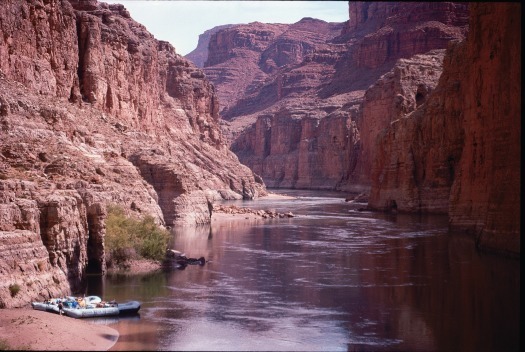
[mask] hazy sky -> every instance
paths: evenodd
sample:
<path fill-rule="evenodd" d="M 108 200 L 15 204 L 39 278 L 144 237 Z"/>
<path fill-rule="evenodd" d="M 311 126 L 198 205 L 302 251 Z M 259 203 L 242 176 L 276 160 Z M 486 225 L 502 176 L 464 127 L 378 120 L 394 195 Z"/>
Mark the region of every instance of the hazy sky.
<path fill-rule="evenodd" d="M 343 22 L 348 20 L 348 1 L 239 1 L 225 0 L 221 1 L 145 0 L 98 0 L 102 2 L 123 4 L 128 10 L 134 20 L 146 26 L 149 32 L 154 35 L 156 39 L 168 41 L 176 48 L 176 52 L 182 55 L 186 55 L 197 47 L 199 34 L 218 25 L 248 23 L 257 21 L 265 23 L 294 23 L 305 17 L 311 17 L 330 22 Z"/>

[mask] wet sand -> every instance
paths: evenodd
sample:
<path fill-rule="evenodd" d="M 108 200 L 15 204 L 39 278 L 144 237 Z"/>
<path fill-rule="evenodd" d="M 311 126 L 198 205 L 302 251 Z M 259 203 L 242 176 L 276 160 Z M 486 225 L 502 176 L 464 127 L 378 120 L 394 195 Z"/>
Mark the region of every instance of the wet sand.
<path fill-rule="evenodd" d="M 118 331 L 108 326 L 90 323 L 89 320 L 82 320 L 26 308 L 17 309 L 0 309 L 0 345 L 10 350 L 31 350 L 96 351 L 107 351 L 115 344 L 119 336 Z"/>

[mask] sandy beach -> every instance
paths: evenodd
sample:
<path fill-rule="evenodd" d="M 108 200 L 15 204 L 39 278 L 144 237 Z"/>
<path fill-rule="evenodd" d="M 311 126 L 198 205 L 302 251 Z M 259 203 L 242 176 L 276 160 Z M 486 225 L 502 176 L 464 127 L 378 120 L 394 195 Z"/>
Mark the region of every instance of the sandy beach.
<path fill-rule="evenodd" d="M 22 350 L 97 351 L 105 351 L 110 349 L 116 342 L 119 336 L 118 331 L 110 327 L 91 323 L 87 320 L 81 320 L 46 312 L 23 308 L 18 309 L 0 309 L 0 349 L 17 350 Z"/>

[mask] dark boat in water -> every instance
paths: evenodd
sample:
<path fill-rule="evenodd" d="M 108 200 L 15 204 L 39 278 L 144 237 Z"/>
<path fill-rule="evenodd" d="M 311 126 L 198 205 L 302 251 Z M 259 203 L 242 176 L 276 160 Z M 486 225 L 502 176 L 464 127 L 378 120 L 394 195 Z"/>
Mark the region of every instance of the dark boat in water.
<path fill-rule="evenodd" d="M 206 260 L 205 257 L 195 258 L 189 258 L 183 253 L 179 251 L 171 249 L 168 249 L 166 255 L 166 260 L 168 264 L 174 265 L 179 269 L 183 269 L 190 265 L 198 265 L 202 266 L 206 264 Z"/>

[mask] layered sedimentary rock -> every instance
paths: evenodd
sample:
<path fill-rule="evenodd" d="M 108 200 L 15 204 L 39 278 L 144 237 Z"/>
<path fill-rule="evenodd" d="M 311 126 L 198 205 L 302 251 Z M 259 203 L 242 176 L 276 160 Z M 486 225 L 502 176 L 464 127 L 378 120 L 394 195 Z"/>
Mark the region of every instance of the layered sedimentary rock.
<path fill-rule="evenodd" d="M 199 35 L 198 43 L 196 48 L 184 57 L 188 59 L 194 63 L 198 68 L 203 68 L 206 61 L 208 57 L 208 45 L 210 41 L 211 36 L 218 31 L 224 29 L 234 26 L 232 25 L 221 25 L 208 30 L 203 33 Z"/>
<path fill-rule="evenodd" d="M 357 40 L 352 52 L 352 59 L 349 64 L 356 64 L 360 67 L 374 68 L 394 59 L 401 58 L 407 58 L 415 54 L 424 53 L 430 50 L 445 47 L 451 39 L 460 38 L 465 35 L 466 27 L 465 25 L 468 21 L 468 5 L 460 3 L 448 2 L 418 2 L 409 4 L 405 2 L 349 2 L 349 20 L 345 25 L 340 40 Z"/>
<path fill-rule="evenodd" d="M 374 208 L 385 209 L 394 207 L 399 210 L 416 211 L 434 211 L 448 213 L 452 228 L 466 230 L 475 234 L 478 246 L 486 249 L 515 255 L 520 253 L 520 194 L 521 126 L 521 31 L 520 4 L 472 4 L 469 35 L 465 41 L 451 46 L 447 52 L 442 75 L 438 85 L 424 104 L 414 112 L 403 117 L 391 125 L 380 138 L 376 162 L 372 174 L 372 187 L 369 205 Z"/>
<path fill-rule="evenodd" d="M 291 94 L 295 97 L 302 96 L 301 92 L 310 90 L 319 84 L 319 77 L 323 70 L 330 70 L 322 61 L 329 61 L 339 46 L 326 43 L 340 33 L 342 24 L 330 23 L 310 18 L 305 18 L 294 24 L 265 24 L 257 22 L 245 25 L 238 25 L 218 31 L 210 38 L 208 59 L 205 64 L 205 73 L 216 86 L 221 104 L 221 116 L 227 120 L 263 111 Z M 303 68 L 299 67 L 304 60 L 317 60 L 319 64 Z M 290 67 L 296 67 L 295 71 L 291 72 Z"/>
<path fill-rule="evenodd" d="M 260 69 L 258 63 L 260 55 L 269 41 L 282 33 L 286 27 L 285 25 L 270 25 L 256 22 L 252 24 L 236 26 L 217 31 L 210 37 L 208 55 L 204 65 L 208 68 L 204 70 L 209 79 L 217 86 L 221 86 L 225 89 L 216 90 L 218 95 L 221 106 L 221 114 L 222 118 L 228 118 L 227 111 L 235 107 L 236 101 L 249 91 L 253 92 L 255 88 L 265 81 L 267 75 Z"/>
<path fill-rule="evenodd" d="M 521 4 L 517 3 L 507 4 L 483 3 L 472 5 L 471 30 L 466 41 L 466 64 L 461 75 L 464 118 L 464 146 L 458 168 L 458 173 L 452 188 L 449 211 L 451 224 L 454 228 L 468 229 L 476 234 L 479 246 L 493 250 L 515 253 L 520 251 L 521 137 Z"/>
<path fill-rule="evenodd" d="M 321 100 L 314 94 L 321 83 L 329 84 L 329 78 L 333 71 L 333 64 L 345 45 L 329 43 L 340 33 L 343 24 L 326 22 L 310 18 L 305 18 L 293 25 L 253 23 L 218 31 L 211 39 L 209 58 L 205 69 L 206 75 L 216 84 L 220 98 L 223 117 L 229 121 L 223 124 L 223 131 L 232 141 L 232 149 L 244 164 L 248 165 L 272 187 L 282 187 L 333 188 L 350 174 L 356 158 L 356 132 L 351 109 L 340 111 L 341 103 L 357 99 L 359 92 L 332 99 Z M 327 143 L 332 149 L 324 148 L 323 143 Z"/>
<path fill-rule="evenodd" d="M 259 116 L 255 124 L 245 130 L 243 134 L 236 139 L 232 145 L 232 149 L 238 153 L 239 159 L 245 161 L 255 172 L 265 178 L 267 187 L 284 188 L 301 188 L 332 189 L 349 179 L 356 165 L 359 149 L 359 135 L 355 121 L 355 116 L 351 112 L 343 113 L 337 112 L 329 114 L 325 112 L 321 115 L 320 111 L 283 109 L 273 114 Z"/>
<path fill-rule="evenodd" d="M 104 244 L 106 208 L 110 203 L 124 206 L 130 216 L 152 215 L 160 225 L 192 224 L 210 221 L 211 204 L 218 199 L 251 199 L 265 193 L 264 185 L 228 148 L 220 131 L 217 97 L 213 87 L 197 67 L 177 54 L 169 43 L 155 40 L 145 28 L 131 19 L 123 5 L 109 5 L 95 1 L 57 0 L 35 1 L 9 0 L 2 3 L 0 16 L 0 133 L 0 307 L 20 306 L 31 300 L 71 293 L 80 288 L 86 270 L 105 272 Z"/>
<path fill-rule="evenodd" d="M 378 29 L 388 23 L 410 24 L 420 21 L 437 21 L 442 23 L 462 26 L 465 20 L 468 15 L 463 6 L 460 12 L 457 7 L 462 5 L 457 3 L 445 2 L 438 3 L 432 2 L 419 2 L 411 4 L 411 11 L 405 2 L 349 2 L 349 19 L 344 28 L 343 34 L 350 33 L 368 27 L 374 30 Z"/>
<path fill-rule="evenodd" d="M 84 201 L 76 190 L 58 190 L 47 192 L 40 190 L 37 182 L 25 181 L 3 181 L 0 185 L 3 198 L 0 204 L 0 248 L 2 287 L 0 291 L 0 303 L 2 307 L 22 305 L 36 296 L 47 297 L 66 293 L 71 289 L 80 290 L 85 270 L 89 260 L 98 260 L 101 272 L 105 271 L 104 256 L 92 257 L 94 253 L 88 250 L 89 242 L 98 239 L 106 231 L 101 227 L 96 227 L 94 222 L 88 221 L 88 212 Z M 12 287 L 17 286 L 20 293 L 13 294 Z M 97 246 L 103 250 L 103 242 Z"/>
<path fill-rule="evenodd" d="M 412 67 L 422 72 L 417 76 L 425 79 L 419 83 L 416 79 L 410 89 L 398 94 L 381 80 L 368 91 L 381 95 L 383 99 L 371 98 L 363 104 L 363 126 L 375 140 L 369 141 L 363 140 L 363 145 L 369 160 L 373 160 L 369 176 L 373 182 L 369 199 L 369 207 L 376 209 L 415 212 L 448 213 L 448 199 L 463 145 L 462 116 L 458 76 L 462 71 L 463 53 L 462 46 L 456 43 L 450 47 L 444 60 L 442 51 L 440 60 L 424 64 L 420 62 Z M 405 65 L 397 65 L 386 81 L 399 85 L 403 80 L 400 73 L 407 70 L 406 64 L 413 60 L 402 60 Z M 406 103 L 408 99 L 413 100 L 405 107 L 399 102 Z M 387 108 L 377 112 L 378 105 Z M 443 73 L 441 74 L 441 60 L 443 60 Z M 431 115 L 432 119 L 424 118 Z"/>
<path fill-rule="evenodd" d="M 377 145 L 378 137 L 384 134 L 384 131 L 401 118 L 412 112 L 427 101 L 430 94 L 435 87 L 441 75 L 443 62 L 444 50 L 437 50 L 428 53 L 414 56 L 409 59 L 401 59 L 397 61 L 393 69 L 384 75 L 367 90 L 360 108 L 360 117 L 358 125 L 360 133 L 360 139 L 361 149 L 358 172 L 363 183 L 370 179 L 373 164 L 369 163 L 377 158 Z"/>
<path fill-rule="evenodd" d="M 468 25 L 468 5 L 460 3 L 381 3 L 349 2 L 351 20 L 345 23 L 330 23 L 308 18 L 291 25 L 252 23 L 217 31 L 210 39 L 209 54 L 204 70 L 217 88 L 221 103 L 221 112 L 228 122 L 223 124 L 223 131 L 232 142 L 231 149 L 271 187 L 290 187 L 350 190 L 370 186 L 371 153 L 360 155 L 364 150 L 363 139 L 370 146 L 377 131 L 364 135 L 359 128 L 362 103 L 367 89 L 383 75 L 393 68 L 398 59 L 426 53 L 435 49 L 445 49 L 450 41 L 464 38 Z M 414 66 L 403 80 L 412 82 L 422 98 L 428 94 L 439 75 L 438 68 L 428 84 L 423 82 L 426 77 L 416 77 L 419 73 Z M 406 113 L 417 105 L 414 101 L 417 93 L 411 91 L 404 108 Z"/>
<path fill-rule="evenodd" d="M 227 32 L 218 31 L 211 39 L 208 65 L 206 69 L 226 103 L 223 112 L 229 121 L 223 127 L 241 161 L 250 166 L 272 187 L 331 188 L 351 190 L 355 185 L 372 186 L 368 206 L 375 209 L 449 214 L 452 228 L 474 231 L 479 247 L 510 253 L 519 253 L 520 129 L 521 22 L 519 16 L 521 8 L 518 4 L 475 4 L 457 3 L 349 2 L 349 21 L 343 24 L 340 35 L 334 35 L 335 24 L 324 24 L 306 19 L 287 28 L 260 24 L 230 27 Z M 248 67 L 247 72 L 237 71 L 237 67 Z M 297 25 L 302 29 L 295 33 L 291 28 Z M 470 26 L 468 40 L 463 41 Z"/>

